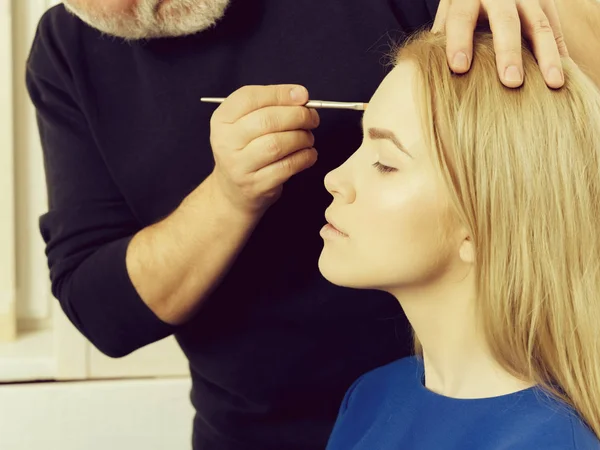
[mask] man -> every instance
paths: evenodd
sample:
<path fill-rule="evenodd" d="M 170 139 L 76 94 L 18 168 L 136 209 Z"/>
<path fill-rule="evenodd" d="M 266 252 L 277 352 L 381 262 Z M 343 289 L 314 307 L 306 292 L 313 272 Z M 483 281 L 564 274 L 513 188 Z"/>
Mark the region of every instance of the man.
<path fill-rule="evenodd" d="M 195 449 L 323 449 L 345 390 L 360 374 L 410 353 L 409 329 L 396 301 L 384 293 L 351 291 L 328 284 L 319 274 L 316 261 L 322 245 L 318 234 L 329 199 L 322 185 L 325 173 L 342 162 L 360 144 L 359 113 L 352 111 L 311 111 L 303 106 L 309 98 L 344 101 L 365 101 L 384 76 L 380 61 L 391 37 L 397 39 L 435 19 L 437 1 L 258 0 L 70 0 L 46 13 L 40 24 L 27 67 L 28 89 L 37 110 L 45 158 L 50 207 L 39 223 L 46 243 L 53 290 L 69 318 L 92 343 L 109 356 L 119 357 L 174 333 L 189 360 L 193 383 L 192 401 L 196 409 L 193 443 Z M 519 86 L 523 77 L 520 67 L 520 12 L 524 33 L 534 40 L 549 86 L 561 86 L 560 53 L 566 54 L 555 4 L 536 1 L 442 1 L 435 27 L 448 32 L 451 67 L 458 72 L 468 70 L 472 32 L 480 12 L 487 14 L 497 37 L 499 74 L 506 86 Z M 230 97 L 215 111 L 214 106 L 199 103 L 200 96 Z"/>

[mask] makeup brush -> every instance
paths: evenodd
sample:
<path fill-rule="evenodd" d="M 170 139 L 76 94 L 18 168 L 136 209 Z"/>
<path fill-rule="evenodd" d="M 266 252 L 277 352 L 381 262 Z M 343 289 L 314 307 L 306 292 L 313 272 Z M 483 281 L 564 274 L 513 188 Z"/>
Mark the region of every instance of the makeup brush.
<path fill-rule="evenodd" d="M 368 104 L 360 102 L 342 102 L 332 101 L 312 100 L 303 105 L 309 108 L 322 109 L 334 109 L 357 110 L 362 111 L 366 110 Z M 220 98 L 204 97 L 200 99 L 201 102 L 214 103 L 222 103 L 226 98 Z"/>

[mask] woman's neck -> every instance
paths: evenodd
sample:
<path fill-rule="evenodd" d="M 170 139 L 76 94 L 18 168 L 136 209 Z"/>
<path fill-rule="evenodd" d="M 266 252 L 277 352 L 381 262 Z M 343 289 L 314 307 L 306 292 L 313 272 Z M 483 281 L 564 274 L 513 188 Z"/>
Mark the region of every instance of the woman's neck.
<path fill-rule="evenodd" d="M 394 292 L 401 304 L 423 348 L 425 372 L 425 384 L 428 389 L 441 395 L 456 398 L 483 398 L 504 395 L 531 387 L 533 384 L 519 380 L 508 372 L 495 360 L 485 338 L 485 334 L 476 315 L 475 281 L 469 276 L 459 281 L 441 282 L 437 285 L 417 290 Z"/>

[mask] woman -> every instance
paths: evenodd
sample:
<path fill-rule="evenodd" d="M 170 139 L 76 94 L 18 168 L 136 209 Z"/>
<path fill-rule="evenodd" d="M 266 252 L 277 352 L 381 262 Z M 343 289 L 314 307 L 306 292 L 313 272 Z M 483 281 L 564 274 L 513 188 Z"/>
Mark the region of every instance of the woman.
<path fill-rule="evenodd" d="M 600 91 L 575 67 L 566 60 L 566 85 L 556 92 L 546 87 L 530 51 L 524 48 L 527 79 L 522 89 L 506 90 L 497 79 L 491 34 L 477 34 L 473 67 L 467 75 L 455 76 L 447 69 L 444 36 L 423 32 L 400 50 L 396 67 L 378 88 L 364 116 L 364 141 L 353 156 L 324 180 L 334 199 L 326 214 L 329 223 L 321 230 L 325 245 L 319 261 L 320 270 L 332 283 L 356 288 L 385 290 L 397 298 L 413 326 L 417 357 L 400 360 L 362 376 L 348 391 L 328 446 L 329 450 L 442 449 L 600 449 Z"/>

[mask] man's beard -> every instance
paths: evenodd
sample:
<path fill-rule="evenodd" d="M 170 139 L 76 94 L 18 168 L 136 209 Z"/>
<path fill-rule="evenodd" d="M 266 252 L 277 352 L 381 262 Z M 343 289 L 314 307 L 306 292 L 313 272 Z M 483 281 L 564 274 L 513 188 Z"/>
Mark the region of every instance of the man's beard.
<path fill-rule="evenodd" d="M 161 0 L 139 0 L 128 10 L 120 12 L 109 11 L 99 5 L 93 9 L 81 7 L 76 0 L 64 0 L 65 8 L 91 26 L 107 34 L 132 40 L 149 38 L 182 36 L 195 33 L 213 26 L 223 15 L 230 0 L 170 0 L 163 5 Z"/>

